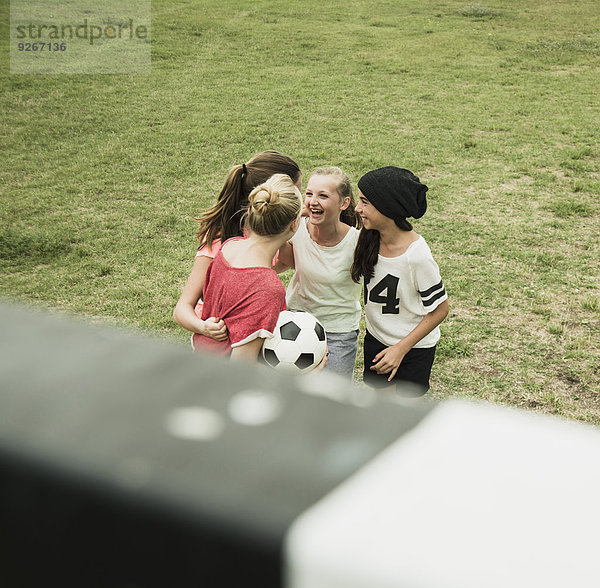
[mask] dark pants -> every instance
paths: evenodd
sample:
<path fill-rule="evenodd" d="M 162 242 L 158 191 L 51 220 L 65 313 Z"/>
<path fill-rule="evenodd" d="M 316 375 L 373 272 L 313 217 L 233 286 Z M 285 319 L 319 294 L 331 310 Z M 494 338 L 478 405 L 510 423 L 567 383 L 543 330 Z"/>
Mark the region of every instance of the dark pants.
<path fill-rule="evenodd" d="M 369 369 L 373 364 L 374 357 L 388 346 L 380 342 L 367 331 L 364 340 L 364 366 L 363 377 L 364 383 L 373 388 L 383 388 L 396 384 L 398 393 L 407 396 L 421 396 L 429 390 L 429 380 L 435 355 L 435 346 L 427 348 L 413 348 L 405 355 L 392 381 L 388 382 L 389 374 L 378 374 L 374 371 Z"/>

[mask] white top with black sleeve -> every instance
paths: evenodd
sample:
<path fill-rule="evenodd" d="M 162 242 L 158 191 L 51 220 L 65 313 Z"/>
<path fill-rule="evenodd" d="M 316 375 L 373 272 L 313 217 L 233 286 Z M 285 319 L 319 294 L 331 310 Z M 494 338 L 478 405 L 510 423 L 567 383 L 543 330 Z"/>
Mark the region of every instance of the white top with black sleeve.
<path fill-rule="evenodd" d="M 366 322 L 366 328 L 377 340 L 388 346 L 393 345 L 410 333 L 425 316 L 446 300 L 447 296 L 437 263 L 434 260 L 429 247 L 423 237 L 418 237 L 401 256 L 390 258 L 379 255 L 374 268 L 374 276 L 364 288 L 364 295 Z M 436 327 L 413 347 L 418 348 L 426 348 L 434 346 L 440 338 L 440 329 Z"/>

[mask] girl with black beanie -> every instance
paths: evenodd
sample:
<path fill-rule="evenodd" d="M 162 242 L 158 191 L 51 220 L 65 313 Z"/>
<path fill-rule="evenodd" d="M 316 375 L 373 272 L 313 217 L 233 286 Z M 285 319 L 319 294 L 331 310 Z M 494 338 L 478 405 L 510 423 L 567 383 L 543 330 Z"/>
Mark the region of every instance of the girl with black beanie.
<path fill-rule="evenodd" d="M 392 385 L 401 396 L 421 396 L 428 391 L 436 344 L 440 336 L 439 325 L 447 316 L 449 309 L 446 293 L 438 267 L 425 240 L 415 232 L 407 217 L 421 218 L 426 210 L 426 193 L 428 188 L 409 170 L 392 166 L 387 166 L 368 172 L 358 181 L 359 201 L 355 211 L 361 216 L 363 227 L 357 243 L 351 273 L 353 280 L 358 283 L 364 277 L 364 300 L 366 320 L 366 333 L 364 341 L 364 383 L 375 388 L 388 388 Z"/>

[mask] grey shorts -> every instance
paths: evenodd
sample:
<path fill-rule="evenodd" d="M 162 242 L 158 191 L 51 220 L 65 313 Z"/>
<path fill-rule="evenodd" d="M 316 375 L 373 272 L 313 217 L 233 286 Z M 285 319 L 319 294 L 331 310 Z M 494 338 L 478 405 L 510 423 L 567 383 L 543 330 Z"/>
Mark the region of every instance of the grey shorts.
<path fill-rule="evenodd" d="M 359 330 L 354 331 L 339 333 L 326 332 L 329 356 L 325 369 L 353 380 L 354 368 L 357 351 Z"/>

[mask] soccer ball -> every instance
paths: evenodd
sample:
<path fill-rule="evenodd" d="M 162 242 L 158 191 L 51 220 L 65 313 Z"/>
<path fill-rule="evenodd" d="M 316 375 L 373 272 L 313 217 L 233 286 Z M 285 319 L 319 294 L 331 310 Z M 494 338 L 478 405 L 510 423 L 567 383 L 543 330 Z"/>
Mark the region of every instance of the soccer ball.
<path fill-rule="evenodd" d="M 262 355 L 267 365 L 277 370 L 289 373 L 306 373 L 315 368 L 322 360 L 327 348 L 325 329 L 319 321 L 308 312 L 286 310 L 281 312 L 274 330 L 274 337 L 265 340 L 262 349 Z"/>

